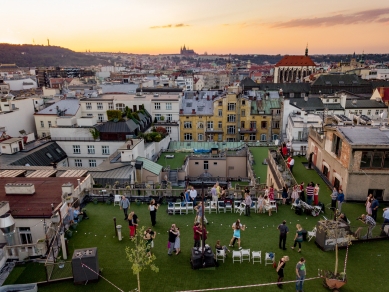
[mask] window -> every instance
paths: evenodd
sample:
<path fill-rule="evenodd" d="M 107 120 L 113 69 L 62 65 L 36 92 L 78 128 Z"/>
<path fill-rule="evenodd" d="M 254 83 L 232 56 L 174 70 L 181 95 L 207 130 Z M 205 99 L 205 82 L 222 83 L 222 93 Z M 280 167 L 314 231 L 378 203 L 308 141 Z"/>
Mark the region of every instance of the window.
<path fill-rule="evenodd" d="M 280 127 L 280 122 L 279 121 L 276 121 L 272 122 L 272 128 L 277 129 L 281 128 Z"/>
<path fill-rule="evenodd" d="M 99 122 L 103 122 L 104 118 L 104 114 L 98 114 L 98 120 Z"/>
<path fill-rule="evenodd" d="M 204 126 L 203 122 L 199 122 L 198 124 L 198 128 L 201 129 L 205 128 L 204 127 Z"/>
<path fill-rule="evenodd" d="M 222 134 L 218 134 L 218 141 L 222 141 L 223 135 Z"/>
<path fill-rule="evenodd" d="M 240 136 L 240 140 L 243 141 L 244 141 L 244 134 L 241 134 Z"/>
<path fill-rule="evenodd" d="M 337 99 L 334 99 L 334 102 L 337 102 Z"/>
<path fill-rule="evenodd" d="M 371 115 L 371 110 L 368 110 L 367 113 L 367 115 Z"/>
<path fill-rule="evenodd" d="M 87 110 L 91 110 L 92 108 L 92 104 L 89 102 L 86 103 L 86 108 Z"/>
<path fill-rule="evenodd" d="M 44 128 L 44 122 L 42 121 L 40 121 L 41 128 Z"/>
<path fill-rule="evenodd" d="M 375 115 L 378 115 L 379 114 L 379 110 L 376 110 L 375 113 Z"/>
<path fill-rule="evenodd" d="M 278 140 L 278 135 L 274 134 L 273 133 L 272 139 L 273 141 Z"/>
<path fill-rule="evenodd" d="M 113 103 L 108 103 L 108 108 L 109 110 L 113 110 L 114 108 Z"/>
<path fill-rule="evenodd" d="M 213 121 L 207 121 L 207 129 L 213 129 Z"/>
<path fill-rule="evenodd" d="M 250 129 L 256 129 L 256 121 L 250 121 Z"/>
<path fill-rule="evenodd" d="M 166 110 L 172 110 L 172 104 L 173 103 L 170 102 L 166 103 Z"/>
<path fill-rule="evenodd" d="M 120 110 L 120 111 L 124 112 L 126 107 L 125 104 L 121 103 L 117 103 L 116 106 L 116 110 Z"/>
<path fill-rule="evenodd" d="M 99 110 L 103 110 L 103 103 L 99 102 L 97 104 L 97 109 Z"/>
<path fill-rule="evenodd" d="M 157 121 L 160 121 L 161 119 L 161 114 L 155 114 L 155 117 Z"/>
<path fill-rule="evenodd" d="M 169 126 L 167 127 L 165 127 L 167 131 L 167 133 L 171 134 L 171 127 Z"/>
<path fill-rule="evenodd" d="M 250 134 L 249 139 L 251 141 L 255 141 L 256 139 L 256 134 Z"/>
<path fill-rule="evenodd" d="M 227 115 L 227 122 L 235 122 L 236 116 L 235 114 L 231 114 Z"/>
<path fill-rule="evenodd" d="M 228 103 L 228 111 L 235 111 L 236 109 L 236 103 Z"/>
<path fill-rule="evenodd" d="M 260 139 L 261 142 L 266 142 L 267 140 L 266 134 L 261 134 Z"/>
<path fill-rule="evenodd" d="M 172 114 L 167 114 L 167 119 L 165 119 L 169 122 L 173 121 L 172 120 Z"/>
<path fill-rule="evenodd" d="M 235 138 L 227 138 L 227 142 L 235 142 Z"/>
<path fill-rule="evenodd" d="M 278 115 L 282 114 L 281 113 L 281 111 L 282 110 L 279 109 L 275 110 L 275 114 Z"/>
<path fill-rule="evenodd" d="M 55 149 L 58 154 L 62 154 L 62 152 L 59 148 L 55 148 Z"/>
<path fill-rule="evenodd" d="M 192 141 L 192 134 L 190 133 L 184 133 L 184 141 Z"/>
<path fill-rule="evenodd" d="M 29 227 L 20 227 L 18 228 L 20 240 L 21 245 L 22 244 L 33 244 L 32 237 L 31 231 Z"/>
<path fill-rule="evenodd" d="M 222 109 L 219 109 L 218 112 L 218 116 L 221 117 L 222 117 L 223 113 L 222 114 Z"/>
<path fill-rule="evenodd" d="M 160 110 L 161 108 L 159 101 L 158 103 L 155 103 L 154 106 L 155 110 Z"/>
<path fill-rule="evenodd" d="M 80 149 L 80 145 L 73 145 L 73 154 L 80 154 L 81 153 Z"/>
<path fill-rule="evenodd" d="M 208 161 L 204 161 L 204 170 L 208 170 L 209 168 L 209 166 Z"/>
<path fill-rule="evenodd" d="M 389 168 L 389 150 L 388 152 L 376 151 L 363 151 L 361 159 L 360 168 Z"/>
<path fill-rule="evenodd" d="M 243 101 L 242 99 L 242 106 L 244 106 L 246 104 L 244 99 Z"/>
<path fill-rule="evenodd" d="M 46 133 L 44 131 L 42 134 L 42 137 L 46 137 Z"/>
<path fill-rule="evenodd" d="M 220 120 L 218 123 L 218 128 L 221 129 L 222 129 L 222 122 Z"/>
<path fill-rule="evenodd" d="M 261 121 L 261 127 L 262 129 L 266 129 L 267 127 L 267 121 Z"/>
<path fill-rule="evenodd" d="M 359 110 L 359 115 L 362 115 L 362 110 Z"/>
<path fill-rule="evenodd" d="M 340 157 L 341 153 L 342 144 L 342 140 L 337 135 L 333 134 L 332 147 L 332 152 L 335 153 L 336 156 Z"/>
<path fill-rule="evenodd" d="M 47 152 L 46 155 L 49 159 L 52 159 L 54 157 L 50 154 L 52 153 Z"/>
<path fill-rule="evenodd" d="M 227 126 L 227 134 L 235 134 L 235 126 Z"/>
<path fill-rule="evenodd" d="M 94 145 L 87 145 L 88 153 L 89 154 L 95 154 L 95 149 Z"/>
<path fill-rule="evenodd" d="M 222 101 L 218 101 L 218 106 L 222 106 Z"/>
<path fill-rule="evenodd" d="M 241 116 L 244 117 L 246 116 L 245 111 L 246 110 L 242 110 L 241 112 Z"/>
<path fill-rule="evenodd" d="M 192 128 L 192 123 L 189 121 L 185 121 L 184 124 L 184 128 Z"/>
<path fill-rule="evenodd" d="M 97 164 L 95 159 L 90 159 L 89 162 L 89 167 L 97 167 Z"/>
<path fill-rule="evenodd" d="M 88 113 L 87 116 L 88 117 L 93 117 L 93 114 Z"/>
<path fill-rule="evenodd" d="M 102 154 L 105 155 L 109 155 L 110 154 L 109 150 L 109 146 L 102 146 Z"/>
<path fill-rule="evenodd" d="M 82 160 L 80 159 L 75 159 L 75 166 L 78 167 L 82 167 Z"/>
<path fill-rule="evenodd" d="M 198 134 L 198 141 L 203 141 L 204 137 L 204 135 L 202 134 Z"/>
<path fill-rule="evenodd" d="M 52 122 L 50 121 L 48 121 L 48 127 L 51 128 L 52 124 Z"/>

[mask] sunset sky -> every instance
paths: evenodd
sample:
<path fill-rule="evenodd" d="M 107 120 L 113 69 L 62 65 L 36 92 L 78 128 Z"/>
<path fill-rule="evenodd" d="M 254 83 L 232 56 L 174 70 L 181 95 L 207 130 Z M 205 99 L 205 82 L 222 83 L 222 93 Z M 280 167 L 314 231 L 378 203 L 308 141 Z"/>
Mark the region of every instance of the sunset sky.
<path fill-rule="evenodd" d="M 54 0 L 1 0 L 2 7 L 0 43 L 29 44 L 46 44 L 50 38 L 50 44 L 67 48 L 77 51 L 102 51 L 157 54 L 162 53 L 178 53 L 181 46 L 185 45 L 198 53 L 219 54 L 303 54 L 308 42 L 310 54 L 339 53 L 389 53 L 389 1 L 385 0 L 329 0 L 323 1 L 293 0 L 239 0 L 198 0 L 194 1 L 182 0 L 143 0 L 139 1 L 123 0 L 70 0 L 64 1 Z"/>

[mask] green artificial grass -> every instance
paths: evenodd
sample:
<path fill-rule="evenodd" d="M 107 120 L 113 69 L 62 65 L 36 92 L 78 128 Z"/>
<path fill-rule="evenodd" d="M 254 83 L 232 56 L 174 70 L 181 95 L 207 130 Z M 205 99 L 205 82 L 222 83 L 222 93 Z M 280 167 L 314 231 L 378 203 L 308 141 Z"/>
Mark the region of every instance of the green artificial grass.
<path fill-rule="evenodd" d="M 266 183 L 267 173 L 267 165 L 262 164 L 265 159 L 268 158 L 268 147 L 250 147 L 250 151 L 252 154 L 254 158 L 255 164 L 253 165 L 255 176 L 256 178 L 260 177 L 260 183 Z"/>
<path fill-rule="evenodd" d="M 215 270 L 192 270 L 189 263 L 193 237 L 192 227 L 195 215 L 167 215 L 165 205 L 158 210 L 154 253 L 157 259 L 156 264 L 160 269 L 158 274 L 148 270 L 140 274 L 142 291 L 176 291 L 245 285 L 274 282 L 277 280 L 276 270 L 270 265 L 264 266 L 264 252 L 274 252 L 277 261 L 284 255 L 288 255 L 290 259 L 285 268 L 285 281 L 295 280 L 295 266 L 301 256 L 305 257 L 307 268 L 307 278 L 316 277 L 319 270 L 334 270 L 335 256 L 334 251 L 322 252 L 313 241 L 302 243 L 302 253 L 291 250 L 296 224 L 301 224 L 305 230 L 312 230 L 319 218 L 305 215 L 299 216 L 287 205 L 280 206 L 279 210 L 270 217 L 266 214 L 251 213 L 251 217 L 239 216 L 234 213 L 206 214 L 209 224 L 206 229 L 209 231 L 207 243 L 214 247 L 216 240 L 221 240 L 222 244 L 227 245 L 232 236 L 231 224 L 239 217 L 248 228 L 242 232 L 242 247 L 262 251 L 262 264 L 249 262 L 232 263 L 231 253 L 223 264 L 220 260 L 219 265 Z M 131 291 L 137 287 L 136 279 L 125 256 L 125 246 L 132 246 L 128 232 L 127 222 L 123 220 L 123 214 L 117 206 L 101 204 L 88 204 L 86 208 L 90 219 L 81 222 L 69 242 L 70 256 L 76 248 L 98 247 L 99 266 L 105 278 L 124 291 Z M 385 291 L 387 286 L 386 279 L 387 260 L 389 253 L 387 241 L 376 241 L 350 245 L 347 266 L 348 283 L 340 290 L 345 292 L 358 291 Z M 94 291 L 114 291 L 118 290 L 102 278 L 98 283 L 89 283 L 85 285 L 73 285 L 72 280 L 39 287 L 39 291 Z M 7 280 L 7 284 L 41 281 L 45 278 L 43 264 L 26 264 L 23 271 L 16 269 Z M 311 181 L 321 183 L 320 200 L 326 204 L 330 202 L 329 191 L 314 170 L 306 170 L 301 163 L 306 159 L 296 157 L 294 173 L 298 182 L 304 181 L 306 184 Z M 167 256 L 167 231 L 173 222 L 181 229 L 181 255 Z M 352 226 L 363 226 L 363 224 L 355 220 L 364 210 L 364 203 L 345 203 L 342 208 L 351 221 Z M 287 250 L 283 251 L 278 248 L 278 231 L 276 227 L 285 219 L 290 230 L 287 240 Z M 139 225 L 150 226 L 150 217 L 146 205 L 131 204 L 131 209 L 140 217 Z M 322 278 L 304 282 L 304 291 L 329 291 L 322 284 Z M 117 224 L 123 224 L 123 240 L 119 242 L 115 234 L 113 217 L 117 217 Z M 244 291 L 279 291 L 276 285 L 248 288 Z M 343 271 L 346 250 L 339 250 L 339 271 Z M 284 285 L 284 291 L 294 291 L 296 286 L 292 283 Z M 378 234 L 379 225 L 373 233 Z M 377 222 L 382 224 L 382 217 Z M 330 216 L 329 209 L 325 215 Z M 230 289 L 224 291 L 238 291 Z"/>
<path fill-rule="evenodd" d="M 169 165 L 171 170 L 179 168 L 181 168 L 184 163 L 185 157 L 191 153 L 182 153 L 176 152 L 174 153 L 162 153 L 160 157 L 157 161 L 156 163 L 157 163 L 165 167 Z M 165 160 L 166 155 L 174 155 L 174 158 L 166 158 Z"/>

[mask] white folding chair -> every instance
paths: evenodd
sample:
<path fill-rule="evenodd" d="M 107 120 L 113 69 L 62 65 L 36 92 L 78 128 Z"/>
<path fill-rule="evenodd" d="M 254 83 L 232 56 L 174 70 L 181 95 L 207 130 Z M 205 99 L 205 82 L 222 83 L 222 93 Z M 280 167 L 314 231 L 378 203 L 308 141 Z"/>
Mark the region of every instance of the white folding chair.
<path fill-rule="evenodd" d="M 275 260 L 275 253 L 270 252 L 266 252 L 268 253 L 265 253 L 265 266 L 269 264 L 273 264 Z"/>
<path fill-rule="evenodd" d="M 253 265 L 256 261 L 257 262 L 261 263 L 261 251 L 252 251 L 252 257 Z"/>
<path fill-rule="evenodd" d="M 244 214 L 246 205 L 243 201 L 236 210 L 237 213 L 239 213 L 239 215 L 242 215 L 243 212 Z"/>
<path fill-rule="evenodd" d="M 273 211 L 274 210 L 277 214 L 277 208 L 278 210 L 276 201 L 270 201 L 270 206 L 272 210 Z"/>
<path fill-rule="evenodd" d="M 194 213 L 194 211 L 193 202 L 187 202 L 186 205 L 186 214 L 188 214 L 190 212 Z"/>
<path fill-rule="evenodd" d="M 242 249 L 241 251 L 242 263 L 244 260 L 248 260 L 250 263 L 250 249 Z"/>
<path fill-rule="evenodd" d="M 241 201 L 234 200 L 234 211 L 235 213 L 239 212 L 239 207 L 241 203 Z"/>
<path fill-rule="evenodd" d="M 312 231 L 308 231 L 308 241 L 309 241 L 314 237 L 316 237 L 317 228 L 315 226 Z"/>
<path fill-rule="evenodd" d="M 241 263 L 242 262 L 242 258 L 241 253 L 240 251 L 233 251 L 232 257 L 233 261 L 233 264 L 236 260 L 237 261 Z"/>
<path fill-rule="evenodd" d="M 115 195 L 114 198 L 114 206 L 118 205 L 119 206 L 120 206 L 121 196 L 119 195 Z"/>
<path fill-rule="evenodd" d="M 221 211 L 225 211 L 223 212 L 226 213 L 226 209 L 225 202 L 223 201 L 218 201 L 218 206 L 217 204 L 218 210 L 218 212 L 221 213 Z"/>
<path fill-rule="evenodd" d="M 227 200 L 226 202 L 225 200 L 225 211 L 230 211 L 232 214 L 233 208 L 232 201 Z"/>
<path fill-rule="evenodd" d="M 221 260 L 222 260 L 224 264 L 224 261 L 226 256 L 225 251 L 224 249 L 218 250 L 220 249 L 216 249 L 216 261 Z"/>

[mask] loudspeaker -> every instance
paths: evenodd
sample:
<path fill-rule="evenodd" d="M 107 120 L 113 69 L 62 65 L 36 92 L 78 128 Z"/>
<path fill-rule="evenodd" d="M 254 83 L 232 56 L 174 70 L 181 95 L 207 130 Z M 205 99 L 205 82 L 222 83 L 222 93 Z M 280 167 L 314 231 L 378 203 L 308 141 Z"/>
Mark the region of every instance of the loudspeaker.
<path fill-rule="evenodd" d="M 83 284 L 87 281 L 97 281 L 99 278 L 99 273 L 100 273 L 97 253 L 97 249 L 95 246 L 94 248 L 78 249 L 74 251 L 72 259 L 72 269 L 74 281 L 75 284 Z"/>
<path fill-rule="evenodd" d="M 196 248 L 192 248 L 191 261 L 192 270 L 193 269 L 200 269 L 202 266 L 202 255 L 201 250 Z"/>
<path fill-rule="evenodd" d="M 303 212 L 301 207 L 296 207 L 295 210 L 295 214 L 300 215 L 302 215 Z"/>

